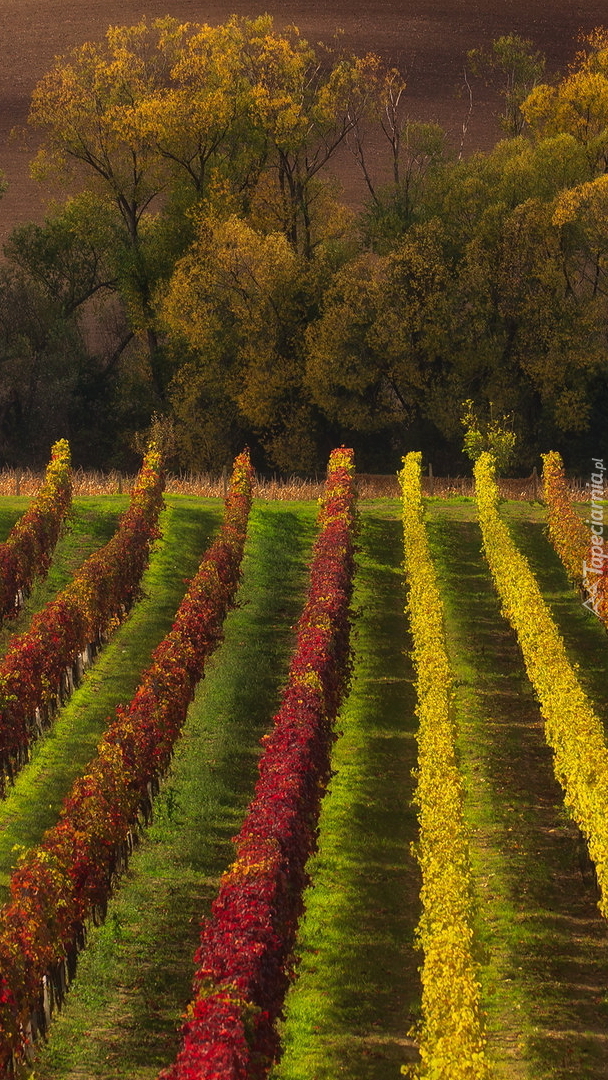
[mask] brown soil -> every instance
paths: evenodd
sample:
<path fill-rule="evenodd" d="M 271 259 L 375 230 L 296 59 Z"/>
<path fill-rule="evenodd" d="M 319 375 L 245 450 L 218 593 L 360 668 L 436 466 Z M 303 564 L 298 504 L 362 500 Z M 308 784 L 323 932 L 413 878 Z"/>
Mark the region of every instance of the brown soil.
<path fill-rule="evenodd" d="M 608 22 L 604 0 L 580 0 L 575 6 L 568 0 L 468 0 L 386 0 L 374 3 L 367 0 L 314 0 L 303 5 L 302 0 L 278 0 L 256 4 L 248 0 L 209 0 L 205 5 L 192 0 L 37 0 L 2 0 L 0 7 L 0 167 L 11 185 L 0 203 L 0 239 L 6 236 L 14 224 L 40 215 L 45 194 L 29 177 L 28 166 L 34 143 L 27 149 L 22 139 L 10 139 L 12 129 L 25 124 L 32 88 L 57 57 L 83 41 L 100 39 L 109 24 L 135 24 L 144 14 L 149 20 L 168 13 L 186 21 L 219 23 L 232 14 L 254 15 L 268 9 L 278 26 L 295 23 L 310 41 L 328 40 L 341 28 L 345 44 L 359 52 L 374 51 L 407 73 L 411 117 L 440 121 L 457 147 L 461 145 L 463 124 L 468 112 L 468 95 L 463 94 L 463 62 L 468 49 L 489 44 L 496 36 L 513 31 L 531 39 L 547 55 L 550 71 L 563 68 L 572 57 L 578 33 Z M 474 88 L 474 105 L 464 140 L 464 152 L 490 146 L 499 134 L 495 118 L 498 98 L 479 83 Z M 352 160 L 346 154 L 339 167 L 349 201 L 360 202 L 365 191 Z"/>

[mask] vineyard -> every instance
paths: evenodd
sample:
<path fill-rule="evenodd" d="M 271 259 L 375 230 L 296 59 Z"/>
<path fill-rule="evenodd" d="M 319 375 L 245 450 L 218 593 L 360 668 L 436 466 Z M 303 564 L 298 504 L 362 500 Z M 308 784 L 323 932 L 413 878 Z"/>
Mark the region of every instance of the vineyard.
<path fill-rule="evenodd" d="M 160 453 L 151 445 L 137 477 L 120 491 L 74 495 L 68 445 L 61 441 L 34 496 L 5 494 L 0 505 L 3 624 L 0 633 L 0 1076 L 17 1080 L 263 1080 L 386 1080 L 403 1074 L 436 1080 L 608 1077 L 608 795 L 606 591 L 597 539 L 592 545 L 584 518 L 604 510 L 599 475 L 591 504 L 573 504 L 558 455 L 546 455 L 539 499 L 500 500 L 490 454 L 476 462 L 476 495 L 424 496 L 420 455 L 409 454 L 399 477 L 401 496 L 372 497 L 356 479 L 352 451 L 333 451 L 319 499 L 306 490 L 258 491 L 245 453 L 212 495 L 166 490 Z"/>

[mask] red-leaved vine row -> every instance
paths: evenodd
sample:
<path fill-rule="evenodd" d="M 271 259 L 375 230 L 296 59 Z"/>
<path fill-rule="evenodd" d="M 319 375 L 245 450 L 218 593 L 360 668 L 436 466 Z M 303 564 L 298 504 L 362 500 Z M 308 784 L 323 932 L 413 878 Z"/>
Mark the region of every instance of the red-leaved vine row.
<path fill-rule="evenodd" d="M 130 704 L 117 710 L 98 747 L 98 753 L 66 797 L 58 823 L 46 832 L 40 845 L 22 856 L 10 879 L 11 900 L 0 912 L 0 1076 L 13 1076 L 15 1061 L 27 1054 L 34 1036 L 46 1027 L 54 1004 L 60 1003 L 68 980 L 73 972 L 87 921 L 103 915 L 115 878 L 124 866 L 142 817 L 148 819 L 153 791 L 167 766 L 208 656 L 221 640 L 223 619 L 233 602 L 238 583 L 250 506 L 253 475 L 247 453 L 236 459 L 222 527 L 206 553 L 177 612 L 172 629 L 153 653 L 152 662 Z"/>
<path fill-rule="evenodd" d="M 64 439 L 54 444 L 43 484 L 33 503 L 17 522 L 4 543 L 0 544 L 0 619 L 16 615 L 22 604 L 23 598 L 28 595 L 35 579 L 47 574 L 53 552 L 71 503 L 72 493 L 69 443 Z"/>
<path fill-rule="evenodd" d="M 68 696 L 92 655 L 125 614 L 136 598 L 152 541 L 160 535 L 157 523 L 162 504 L 163 474 L 160 455 L 153 445 L 147 453 L 132 493 L 129 507 L 120 520 L 118 530 L 108 543 L 91 555 L 60 594 L 33 616 L 29 630 L 14 637 L 0 666 L 0 794 L 4 789 L 6 777 L 12 777 L 28 758 L 30 745 L 49 723 L 60 702 Z"/>
<path fill-rule="evenodd" d="M 341 449 L 331 455 L 317 541 L 314 549 L 307 601 L 297 628 L 297 641 L 287 684 L 271 733 L 265 737 L 256 791 L 236 840 L 236 860 L 224 875 L 209 918 L 204 924 L 196 957 L 195 996 L 182 1031 L 182 1044 L 175 1064 L 162 1074 L 162 1080 L 246 1080 L 265 1077 L 279 1050 L 276 1024 L 289 982 L 295 936 L 307 878 L 304 864 L 315 847 L 320 801 L 329 776 L 332 726 L 350 675 L 349 612 L 354 565 L 353 451 Z"/>

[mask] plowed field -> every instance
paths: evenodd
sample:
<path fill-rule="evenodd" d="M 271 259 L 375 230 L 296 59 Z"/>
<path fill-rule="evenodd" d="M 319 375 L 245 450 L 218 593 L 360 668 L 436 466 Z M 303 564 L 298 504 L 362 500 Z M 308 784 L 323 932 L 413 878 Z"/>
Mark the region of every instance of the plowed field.
<path fill-rule="evenodd" d="M 464 95 L 463 64 L 467 49 L 487 45 L 497 37 L 512 31 L 529 38 L 546 53 L 550 72 L 564 68 L 575 51 L 577 34 L 607 22 L 606 5 L 600 0 L 584 0 L 574 5 L 564 0 L 481 0 L 467 4 L 462 0 L 384 0 L 370 4 L 365 0 L 318 0 L 305 4 L 292 0 L 255 4 L 248 0 L 210 0 L 204 5 L 193 0 L 93 0 L 85 5 L 79 0 L 0 0 L 0 166 L 11 185 L 0 203 L 0 239 L 6 236 L 15 223 L 41 215 L 45 194 L 29 177 L 28 164 L 35 142 L 31 132 L 29 148 L 22 137 L 11 138 L 12 129 L 25 125 L 32 88 L 57 57 L 83 41 L 100 39 L 109 24 L 134 24 L 144 15 L 150 20 L 168 13 L 186 21 L 219 23 L 234 13 L 253 16 L 269 10 L 278 26 L 296 24 L 311 41 L 329 40 L 338 28 L 343 31 L 345 44 L 360 52 L 374 51 L 407 72 L 411 115 L 416 118 L 437 120 L 446 127 L 455 146 L 461 146 L 463 124 L 468 114 L 468 95 Z M 499 134 L 495 119 L 498 98 L 478 82 L 463 147 L 465 152 L 490 146 Z M 354 164 L 346 154 L 338 164 L 348 199 L 355 203 L 363 197 L 363 188 Z"/>

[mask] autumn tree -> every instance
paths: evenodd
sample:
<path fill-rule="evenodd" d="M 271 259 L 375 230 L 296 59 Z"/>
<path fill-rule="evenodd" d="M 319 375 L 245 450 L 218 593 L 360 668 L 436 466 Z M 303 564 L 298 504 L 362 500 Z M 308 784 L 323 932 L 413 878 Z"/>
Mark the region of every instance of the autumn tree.
<path fill-rule="evenodd" d="M 96 194 L 101 206 L 112 206 L 118 214 L 114 240 L 115 261 L 133 329 L 147 335 L 151 373 L 159 397 L 164 393 L 164 381 L 154 320 L 152 297 L 154 283 L 148 260 L 149 227 L 144 218 L 168 182 L 166 162 L 157 152 L 141 109 L 142 103 L 167 82 L 168 70 L 162 54 L 156 47 L 148 26 L 143 22 L 133 27 L 110 27 L 103 43 L 88 43 L 73 50 L 68 57 L 58 61 L 36 87 L 31 103 L 30 122 L 45 129 L 46 140 L 33 165 L 37 176 L 70 175 L 74 182 Z M 152 33 L 158 39 L 160 27 Z"/>
<path fill-rule="evenodd" d="M 362 173 L 369 193 L 369 203 L 364 217 L 367 238 L 377 247 L 387 248 L 397 242 L 407 228 L 416 220 L 430 176 L 450 156 L 447 149 L 445 132 L 438 124 L 413 120 L 408 113 L 407 84 L 400 72 L 393 68 L 386 70 L 379 64 L 369 74 L 369 87 L 366 108 L 356 119 L 348 138 L 348 146 Z M 378 153 L 375 139 L 375 153 L 370 153 L 369 136 L 380 132 L 385 153 Z"/>
<path fill-rule="evenodd" d="M 502 127 L 508 135 L 513 136 L 520 134 L 526 122 L 526 117 L 521 107 L 530 93 L 541 80 L 545 66 L 545 57 L 539 52 L 533 50 L 532 42 L 514 33 L 510 33 L 495 40 L 489 50 L 481 49 L 470 50 L 467 55 L 469 67 L 473 73 L 498 82 L 499 91 L 504 101 L 504 110 L 500 118 Z"/>
<path fill-rule="evenodd" d="M 347 230 L 352 216 L 340 207 L 321 174 L 365 106 L 368 75 L 376 60 L 326 54 L 321 59 L 295 28 L 277 32 L 269 15 L 254 19 L 233 18 L 215 28 L 165 19 L 109 29 L 103 42 L 83 45 L 58 62 L 35 89 L 29 121 L 45 130 L 46 138 L 33 166 L 38 176 L 65 175 L 94 195 L 100 207 L 114 210 L 114 223 L 108 223 L 108 248 L 112 251 L 113 271 L 132 332 L 146 338 L 151 382 L 157 399 L 163 403 L 172 370 L 156 321 L 155 296 L 194 237 L 191 212 L 198 202 L 218 216 L 249 215 L 260 232 L 283 232 L 295 252 L 310 259 L 318 244 Z"/>
<path fill-rule="evenodd" d="M 535 133 L 541 137 L 563 133 L 570 134 L 585 151 L 590 170 L 594 173 L 604 173 L 608 168 L 608 30 L 598 29 L 583 38 L 583 46 L 570 70 L 569 74 L 554 86 L 544 83 L 536 86 L 521 105 L 522 115 Z"/>
<path fill-rule="evenodd" d="M 307 381 L 316 402 L 331 420 L 353 431 L 378 431 L 398 425 L 405 429 L 430 408 L 436 382 L 446 354 L 448 342 L 443 332 L 441 314 L 450 271 L 443 249 L 440 226 L 434 221 L 426 226 L 414 226 L 389 256 L 363 254 L 340 270 L 326 293 L 321 318 L 312 324 L 307 334 L 308 352 Z"/>
<path fill-rule="evenodd" d="M 318 418 L 303 387 L 303 336 L 318 289 L 308 260 L 296 253 L 283 232 L 263 234 L 235 215 L 225 221 L 205 215 L 199 219 L 196 242 L 186 256 L 178 263 L 163 302 L 163 321 L 178 353 L 187 350 L 188 360 L 180 366 L 171 386 L 171 400 L 176 419 L 177 446 L 182 459 L 206 468 L 225 462 L 231 452 L 230 439 L 245 429 L 260 440 L 272 465 L 299 471 L 317 467 L 320 457 L 314 431 Z"/>
<path fill-rule="evenodd" d="M 252 119 L 266 150 L 266 166 L 256 193 L 257 219 L 262 228 L 282 230 L 294 249 L 309 259 L 317 245 L 325 236 L 330 218 L 338 208 L 334 205 L 328 214 L 327 185 L 320 180 L 330 162 L 367 109 L 378 63 L 376 56 L 355 57 L 319 46 L 315 49 L 292 27 L 279 34 L 274 30 L 269 15 L 245 24 L 244 65 L 253 95 Z"/>

